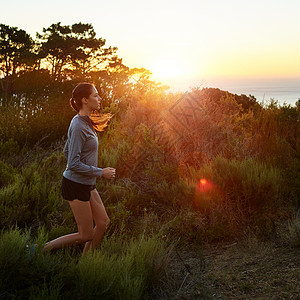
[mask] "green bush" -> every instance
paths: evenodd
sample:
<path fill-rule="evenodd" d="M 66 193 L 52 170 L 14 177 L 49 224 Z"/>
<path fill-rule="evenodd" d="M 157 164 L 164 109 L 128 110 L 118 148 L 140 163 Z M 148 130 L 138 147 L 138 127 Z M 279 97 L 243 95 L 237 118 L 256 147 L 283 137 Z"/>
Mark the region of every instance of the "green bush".
<path fill-rule="evenodd" d="M 280 198 L 280 187 L 282 180 L 279 170 L 273 167 L 267 165 L 252 158 L 245 159 L 241 161 L 235 159 L 229 160 L 218 155 L 208 166 L 204 166 L 198 173 L 200 178 L 205 178 L 211 181 L 215 186 L 214 190 L 218 192 L 226 203 L 234 206 L 241 211 L 250 213 L 269 205 L 273 207 L 276 207 Z"/>
<path fill-rule="evenodd" d="M 89 252 L 86 256 L 78 256 L 81 254 L 71 254 L 70 248 L 42 254 L 43 245 L 48 238 L 43 227 L 40 227 L 35 242 L 39 243 L 34 256 L 28 252 L 27 244 L 32 245 L 29 231 L 23 232 L 17 228 L 13 228 L 1 232 L 0 241 L 0 288 L 2 297 L 22 299 L 115 299 L 144 299 L 147 295 L 148 290 L 152 288 L 161 277 L 167 264 L 172 247 L 166 248 L 165 244 L 156 236 L 148 236 L 140 235 L 137 239 L 133 238 L 129 239 L 122 233 L 115 233 L 109 238 L 104 238 L 100 248 L 93 253 Z"/>
<path fill-rule="evenodd" d="M 40 163 L 34 162 L 22 168 L 20 173 L 14 177 L 14 181 L 0 190 L 0 196 L 1 200 L 0 207 L 0 225 L 7 228 L 16 223 L 21 227 L 28 226 L 36 227 L 41 224 L 52 225 L 63 222 L 65 213 L 63 207 L 65 203 L 61 195 L 61 158 L 53 154 L 48 158 L 44 159 Z"/>
<path fill-rule="evenodd" d="M 148 237 L 140 236 L 139 239 L 127 239 L 122 235 L 115 234 L 103 241 L 101 248 L 93 254 L 91 252 L 87 255 L 81 258 L 78 263 L 73 265 L 70 271 L 71 273 L 69 280 L 72 282 L 72 292 L 74 299 L 144 299 L 143 297 L 148 288 L 156 282 L 161 274 L 161 272 L 166 265 L 167 257 L 163 243 L 155 237 Z"/>
<path fill-rule="evenodd" d="M 45 282 L 49 287 L 54 283 L 61 282 L 60 274 L 63 270 L 66 264 L 61 255 L 57 255 L 41 254 L 41 247 L 36 250 L 37 252 L 33 258 L 26 247 L 28 244 L 30 248 L 33 243 L 30 237 L 30 231 L 23 232 L 19 229 L 15 228 L 11 228 L 10 230 L 2 231 L 0 239 L 0 289 L 2 293 L 1 297 L 12 298 L 16 297 L 19 299 L 28 299 L 29 294 L 33 291 L 33 287 L 37 290 L 44 289 Z M 37 238 L 37 242 L 42 242 L 45 238 L 40 231 L 40 234 Z"/>
<path fill-rule="evenodd" d="M 6 185 L 12 182 L 16 173 L 17 173 L 17 170 L 11 166 L 9 166 L 2 161 L 0 159 L 0 188 L 1 188 Z"/>
<path fill-rule="evenodd" d="M 230 236 L 238 236 L 241 234 L 246 234 L 249 230 L 254 231 L 260 235 L 268 235 L 274 233 L 274 220 L 280 217 L 288 205 L 288 200 L 284 198 L 282 186 L 284 181 L 279 170 L 273 167 L 252 158 L 241 160 L 231 159 L 231 160 L 218 156 L 210 162 L 202 166 L 199 170 L 189 167 L 190 179 L 186 180 L 187 184 L 192 184 L 195 188 L 195 195 L 193 199 L 193 207 L 201 212 L 207 221 L 203 230 L 196 231 L 203 239 L 208 240 L 221 239 Z"/>
<path fill-rule="evenodd" d="M 6 157 L 12 154 L 17 153 L 19 152 L 20 148 L 17 141 L 16 142 L 13 138 L 9 138 L 9 140 L 5 141 L 1 141 L 0 139 L 0 157 L 4 156 Z"/>

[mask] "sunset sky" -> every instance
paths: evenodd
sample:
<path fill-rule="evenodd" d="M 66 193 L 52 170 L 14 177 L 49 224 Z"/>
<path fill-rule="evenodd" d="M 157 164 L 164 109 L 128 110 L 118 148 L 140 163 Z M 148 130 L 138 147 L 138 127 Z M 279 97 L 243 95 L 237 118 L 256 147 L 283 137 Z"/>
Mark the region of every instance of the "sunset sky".
<path fill-rule="evenodd" d="M 130 67 L 144 67 L 153 72 L 153 79 L 157 80 L 178 88 L 194 84 L 200 84 L 210 79 L 245 78 L 295 78 L 300 77 L 300 0 L 294 0 L 259 0 L 229 0 L 225 1 L 217 0 L 179 0 L 168 1 L 160 0 L 144 1 L 138 0 L 116 1 L 60 1 L 54 0 L 45 4 L 37 0 L 17 1 L 12 0 L 1 4 L 0 22 L 26 30 L 34 39 L 37 32 L 42 33 L 42 29 L 60 21 L 62 25 L 70 25 L 79 22 L 92 24 L 98 36 L 106 39 L 107 46 L 118 46 L 118 55 L 123 59 L 123 63 Z"/>

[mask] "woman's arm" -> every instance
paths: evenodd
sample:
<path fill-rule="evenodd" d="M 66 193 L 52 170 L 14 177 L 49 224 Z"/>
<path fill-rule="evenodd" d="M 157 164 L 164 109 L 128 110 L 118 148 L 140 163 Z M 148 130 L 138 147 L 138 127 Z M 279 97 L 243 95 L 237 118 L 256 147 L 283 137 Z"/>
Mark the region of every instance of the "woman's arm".
<path fill-rule="evenodd" d="M 67 140 L 64 147 L 63 152 L 65 156 L 66 160 L 68 160 L 68 150 L 69 152 L 68 147 L 68 138 Z"/>
<path fill-rule="evenodd" d="M 80 173 L 90 176 L 94 177 L 98 177 L 102 176 L 103 172 L 103 170 L 104 169 L 89 165 L 84 164 L 80 161 L 81 153 L 83 146 L 85 142 L 85 138 L 84 133 L 80 130 L 71 130 L 69 139 L 70 137 L 68 144 L 68 155 L 67 159 L 68 169 Z"/>

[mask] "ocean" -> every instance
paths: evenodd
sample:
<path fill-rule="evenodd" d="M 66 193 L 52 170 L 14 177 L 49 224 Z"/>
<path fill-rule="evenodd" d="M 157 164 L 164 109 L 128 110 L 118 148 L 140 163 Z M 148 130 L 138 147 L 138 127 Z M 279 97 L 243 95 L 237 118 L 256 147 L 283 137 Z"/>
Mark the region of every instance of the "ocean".
<path fill-rule="evenodd" d="M 201 88 L 209 87 L 214 88 L 218 88 L 238 95 L 242 94 L 249 95 L 253 95 L 259 103 L 269 103 L 271 99 L 278 100 L 279 105 L 282 105 L 285 103 L 294 107 L 297 100 L 300 99 L 300 78 L 287 78 L 279 79 L 281 78 L 243 79 L 218 79 L 198 80 L 199 81 L 193 80 L 192 84 L 190 83 L 186 86 L 182 85 L 180 90 L 188 90 L 187 86 L 189 87 L 197 86 Z"/>

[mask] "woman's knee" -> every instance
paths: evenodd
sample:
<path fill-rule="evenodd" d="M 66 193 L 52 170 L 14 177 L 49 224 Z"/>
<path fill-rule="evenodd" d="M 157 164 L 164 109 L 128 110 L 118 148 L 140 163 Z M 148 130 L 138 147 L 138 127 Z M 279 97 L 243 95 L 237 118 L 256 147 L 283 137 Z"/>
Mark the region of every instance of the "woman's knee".
<path fill-rule="evenodd" d="M 87 231 L 89 232 L 81 233 L 79 237 L 79 242 L 82 243 L 83 243 L 93 240 L 93 238 L 94 232 L 92 231 Z"/>
<path fill-rule="evenodd" d="M 110 223 L 110 219 L 107 217 L 108 218 L 103 219 L 105 218 L 100 219 L 95 222 L 97 226 L 104 227 L 108 228 L 106 227 L 108 227 Z"/>

